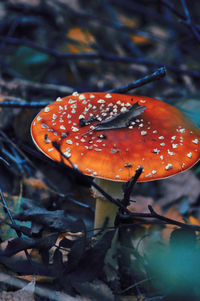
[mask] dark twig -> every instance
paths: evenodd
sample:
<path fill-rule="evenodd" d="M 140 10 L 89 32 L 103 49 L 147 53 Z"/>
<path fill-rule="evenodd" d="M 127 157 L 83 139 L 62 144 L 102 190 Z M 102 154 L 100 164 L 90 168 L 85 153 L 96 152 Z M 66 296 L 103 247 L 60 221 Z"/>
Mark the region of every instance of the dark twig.
<path fill-rule="evenodd" d="M 107 92 L 114 93 L 125 93 L 131 90 L 142 86 L 153 81 L 158 80 L 162 78 L 166 75 L 166 71 L 165 67 L 162 67 L 160 68 L 151 74 L 147 75 L 142 78 L 128 84 L 121 87 L 112 89 L 107 91 Z"/>
<path fill-rule="evenodd" d="M 171 39 L 171 40 L 176 41 L 178 40 L 177 33 L 174 29 L 173 23 L 172 20 L 172 14 L 171 10 L 166 7 L 164 7 L 164 11 L 165 19 L 168 20 L 169 20 L 169 32 Z M 178 66 L 181 66 L 183 64 L 182 55 L 181 51 L 180 51 L 178 43 L 173 43 L 172 48 L 173 46 L 174 52 L 175 61 Z"/>
<path fill-rule="evenodd" d="M 97 60 L 101 59 L 102 60 L 107 61 L 110 63 L 114 62 L 121 63 L 129 63 L 129 64 L 133 63 L 145 65 L 153 67 L 158 67 L 158 68 L 162 67 L 162 64 L 146 59 L 140 58 L 136 58 L 129 56 L 124 56 L 116 55 L 112 53 L 81 53 L 77 54 L 69 53 L 63 53 L 56 51 L 56 50 L 41 46 L 37 44 L 26 39 L 9 38 L 0 36 L 0 40 L 4 41 L 11 44 L 20 45 L 25 45 L 38 50 L 42 52 L 46 53 L 52 56 L 56 59 L 62 60 L 63 62 L 73 60 Z M 178 74 L 187 74 L 191 76 L 199 78 L 200 76 L 200 72 L 181 68 L 171 65 L 165 65 L 166 69 L 167 69 Z"/>
<path fill-rule="evenodd" d="M 15 226 L 16 224 L 13 218 L 9 208 L 8 207 L 5 199 L 4 198 L 3 193 L 0 187 L 0 195 L 3 206 L 5 210 L 8 215 L 10 220 L 11 220 L 12 225 Z M 24 250 L 26 256 L 28 261 L 29 261 L 30 264 L 32 264 L 32 261 L 30 256 L 27 250 Z M 21 231 L 17 230 L 14 226 L 13 228 L 15 231 L 18 237 L 21 237 Z"/>
<path fill-rule="evenodd" d="M 52 101 L 33 102 L 28 102 L 21 98 L 17 97 L 8 96 L 4 96 L 2 97 L 6 100 L 0 102 L 0 107 L 18 108 L 33 108 L 31 109 L 38 108 L 42 108 L 50 104 L 51 102 Z"/>
<path fill-rule="evenodd" d="M 91 185 L 95 188 L 109 201 L 115 204 L 124 211 L 126 211 L 127 214 L 128 212 L 128 211 L 124 206 L 119 200 L 115 199 L 112 197 L 106 192 L 98 185 L 94 182 L 92 182 Z"/>
<path fill-rule="evenodd" d="M 2 41 L 0 45 L 0 51 L 1 55 L 0 53 L 1 61 L 1 73 L 6 67 L 6 63 L 4 59 L 3 58 L 3 53 L 5 49 L 6 45 L 6 42 Z M 14 22 L 13 21 L 8 31 L 7 36 L 8 37 L 12 36 L 14 33 L 19 23 L 20 19 L 19 17 L 15 19 Z"/>
<path fill-rule="evenodd" d="M 150 213 L 134 213 L 128 212 L 130 213 L 126 216 L 120 216 L 123 218 L 131 218 L 129 217 L 136 218 L 150 218 L 150 219 L 154 218 L 162 221 L 166 223 L 164 224 L 169 224 L 177 226 L 182 228 L 185 229 L 196 231 L 200 231 L 200 226 L 196 225 L 184 224 L 186 223 L 179 222 L 175 220 L 168 218 L 157 213 L 155 211 L 152 207 L 153 206 L 148 206 Z"/>
<path fill-rule="evenodd" d="M 115 93 L 125 93 L 131 90 L 142 86 L 153 81 L 160 79 L 164 77 L 166 73 L 166 71 L 164 67 L 162 67 L 157 70 L 151 74 L 147 75 L 144 77 L 128 84 L 120 87 L 109 90 L 106 92 Z M 7 100 L 0 102 L 0 107 L 9 107 L 13 108 L 17 107 L 24 108 L 42 108 L 50 104 L 50 101 L 36 102 L 27 102 L 23 99 L 17 97 L 7 96 L 2 96 L 2 97 Z"/>
<path fill-rule="evenodd" d="M 181 0 L 182 6 L 183 6 L 186 18 L 186 19 L 185 23 L 190 27 L 194 35 L 200 43 L 200 35 L 196 29 L 194 24 L 193 23 L 191 19 L 190 14 L 187 7 L 185 0 Z"/>
<path fill-rule="evenodd" d="M 153 280 L 153 278 L 146 278 L 148 279 L 144 279 L 135 283 L 120 291 L 118 291 L 118 294 L 121 295 L 125 293 L 131 289 L 135 288 L 137 286 L 146 282 L 149 282 Z M 153 300 L 155 300 L 154 298 Z"/>
<path fill-rule="evenodd" d="M 17 45 L 24 45 L 37 50 L 48 54 L 58 59 L 64 58 L 63 54 L 57 51 L 56 50 L 41 46 L 40 45 L 28 40 L 24 38 L 23 39 L 19 39 L 11 37 L 8 37 L 0 36 L 0 41 L 2 41 L 9 44 Z"/>
<path fill-rule="evenodd" d="M 200 231 L 200 226 L 196 225 L 184 224 L 186 223 L 179 222 L 175 220 L 168 218 L 164 216 L 160 215 L 157 213 L 155 211 L 152 207 L 151 205 L 148 206 L 151 216 L 151 217 L 164 221 L 165 223 L 175 225 L 185 229 L 187 229 L 195 231 Z"/>
<path fill-rule="evenodd" d="M 200 231 L 200 226 L 196 225 L 192 225 L 183 223 L 166 217 L 156 213 L 152 207 L 153 206 L 148 206 L 150 213 L 133 213 L 129 211 L 127 215 L 122 214 L 124 213 L 119 213 L 118 215 L 122 220 L 126 220 L 131 218 L 136 219 L 155 219 L 159 220 L 163 222 L 163 224 L 168 224 L 173 225 L 186 229 L 194 231 Z M 146 225 L 146 222 L 145 223 Z"/>
<path fill-rule="evenodd" d="M 30 91 L 34 91 L 39 92 L 48 91 L 49 93 L 53 93 L 52 92 L 61 94 L 62 93 L 63 95 L 72 93 L 73 92 L 73 88 L 68 86 L 59 85 L 44 83 L 34 82 L 32 81 L 19 78 L 16 78 L 12 80 L 8 81 L 1 78 L 0 79 L 0 87 L 6 90 L 7 91 L 12 92 L 16 90 L 24 93 L 24 92 L 28 93 Z"/>
<path fill-rule="evenodd" d="M 32 163 L 28 158 L 12 140 L 8 138 L 8 137 L 1 129 L 0 131 L 0 140 L 1 144 L 0 145 L 1 149 L 2 157 L 6 158 L 7 165 L 12 167 L 12 164 L 14 169 L 16 166 L 16 172 L 21 175 L 27 174 L 31 174 L 31 168 L 35 168 L 34 167 Z M 8 151 L 7 148 L 7 144 L 8 146 Z M 5 147 L 4 145 L 5 142 Z"/>
<path fill-rule="evenodd" d="M 10 218 L 12 224 L 15 224 L 15 222 L 12 216 L 9 208 L 8 207 L 3 195 L 1 188 L 0 189 L 0 195 L 3 206 L 5 210 L 9 217 L 9 220 Z M 18 236 L 20 237 L 21 235 L 22 234 L 18 231 L 16 231 Z"/>
<path fill-rule="evenodd" d="M 171 4 L 168 0 L 160 0 L 160 2 L 164 5 L 170 10 L 179 18 L 185 20 L 186 20 L 186 17 L 173 6 L 175 5 Z"/>
<path fill-rule="evenodd" d="M 143 168 L 141 165 L 136 171 L 134 177 L 129 181 L 125 184 L 124 195 L 122 202 L 122 203 L 126 208 L 129 205 L 130 201 L 131 192 L 133 191 L 133 188 L 141 174 L 143 170 Z"/>
<path fill-rule="evenodd" d="M 185 15 L 184 15 L 173 6 L 175 5 L 171 4 L 168 0 L 161 0 L 161 3 L 167 7 L 170 10 L 179 18 L 183 21 L 182 22 L 187 24 L 188 26 L 188 21 L 189 21 L 189 25 L 192 26 L 193 29 L 191 30 L 195 30 L 193 32 L 196 36 L 196 33 L 199 41 L 199 37 L 198 30 L 200 30 L 200 25 L 196 24 L 194 24 L 191 20 L 189 13 L 184 1 L 180 0 L 182 1 L 182 3 L 185 13 Z M 188 18 L 189 16 L 189 19 Z"/>

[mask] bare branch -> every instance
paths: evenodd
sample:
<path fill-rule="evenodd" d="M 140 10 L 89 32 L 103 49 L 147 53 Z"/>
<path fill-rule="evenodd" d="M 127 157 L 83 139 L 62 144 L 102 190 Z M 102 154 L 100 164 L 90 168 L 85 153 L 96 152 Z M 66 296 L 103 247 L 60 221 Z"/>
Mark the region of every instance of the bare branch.
<path fill-rule="evenodd" d="M 30 109 L 38 108 L 42 108 L 46 106 L 51 103 L 51 101 L 33 102 L 28 102 L 25 100 L 21 98 L 12 96 L 5 96 L 1 95 L 1 99 L 2 98 L 6 100 L 0 102 L 0 107 L 18 108 L 32 108 Z"/>
<path fill-rule="evenodd" d="M 16 89 L 22 90 L 26 92 L 26 90 L 43 91 L 55 92 L 65 94 L 70 94 L 73 92 L 73 88 L 71 87 L 59 85 L 44 83 L 33 82 L 28 80 L 22 79 L 14 79 L 10 81 L 2 80 L 4 79 L 0 78 L 0 87 L 1 87 L 9 91 L 18 90 Z"/>
<path fill-rule="evenodd" d="M 26 39 L 20 39 L 0 36 L 0 41 L 4 41 L 10 44 L 19 45 L 25 45 L 32 48 L 36 49 L 40 51 L 48 54 L 52 56 L 56 59 L 62 60 L 64 62 L 63 63 L 70 60 L 92 60 L 92 61 L 101 59 L 102 60 L 107 61 L 110 63 L 114 62 L 115 63 L 133 63 L 145 65 L 147 66 L 160 68 L 163 64 L 143 58 L 136 58 L 128 56 L 124 56 L 116 55 L 112 53 L 81 53 L 77 54 L 71 53 L 63 53 L 56 51 L 56 50 L 41 46 L 37 44 Z M 169 70 L 178 74 L 187 74 L 194 77 L 200 78 L 200 72 L 177 67 L 172 65 L 166 64 L 165 67 Z"/>
<path fill-rule="evenodd" d="M 182 6 L 183 6 L 186 18 L 186 19 L 185 23 L 190 27 L 194 35 L 200 43 L 200 35 L 196 29 L 194 24 L 193 23 L 191 19 L 190 14 L 187 7 L 185 0 L 181 0 Z"/>
<path fill-rule="evenodd" d="M 151 213 L 151 217 L 154 218 L 156 218 L 165 222 L 165 223 L 175 225 L 185 229 L 187 229 L 195 231 L 200 231 L 200 226 L 196 225 L 184 224 L 186 223 L 179 222 L 175 220 L 168 218 L 158 214 L 158 212 L 157 214 L 150 204 L 148 207 Z"/>
<path fill-rule="evenodd" d="M 8 216 L 11 221 L 12 224 L 15 225 L 16 225 L 15 220 L 13 218 L 9 208 L 7 205 L 7 203 L 5 199 L 2 191 L 0 187 L 0 198 L 6 213 L 7 213 Z M 30 256 L 27 250 L 24 250 L 24 252 L 26 256 L 26 257 L 30 264 L 32 263 L 31 257 Z M 15 231 L 18 237 L 21 237 L 21 231 L 15 229 Z"/>
<path fill-rule="evenodd" d="M 128 84 L 124 86 L 120 87 L 108 91 L 106 92 L 119 93 L 125 93 L 131 90 L 142 86 L 155 80 L 161 79 L 161 78 L 165 76 L 166 72 L 165 68 L 163 66 L 153 73 L 135 81 Z M 17 97 L 7 96 L 3 96 L 2 94 L 2 97 L 6 100 L 0 102 L 0 107 L 9 107 L 13 108 L 17 107 L 24 108 L 42 108 L 46 106 L 50 103 L 50 101 L 36 102 L 28 102 L 21 98 Z M 28 86 L 30 82 L 25 80 L 25 85 L 27 82 Z M 37 88 L 41 84 L 36 83 Z M 63 92 L 64 87 L 60 89 L 62 90 Z M 23 80 L 21 84 L 24 84 Z M 0 86 L 1 84 L 1 79 L 0 81 Z M 52 86 L 57 87 L 57 86 L 52 85 Z M 48 84 L 45 85 L 48 86 Z M 31 81 L 30 84 L 31 86 Z"/>
<path fill-rule="evenodd" d="M 133 188 L 141 174 L 143 170 L 143 167 L 141 166 L 136 170 L 135 174 L 132 179 L 125 184 L 125 189 L 124 196 L 122 202 L 122 203 L 125 207 L 129 205 L 130 201 L 131 191 L 132 193 Z"/>
<path fill-rule="evenodd" d="M 142 78 L 128 84 L 118 88 L 115 88 L 111 90 L 110 90 L 106 92 L 115 93 L 125 93 L 131 90 L 142 86 L 153 81 L 163 78 L 166 74 L 166 70 L 165 67 L 162 67 L 160 68 L 151 74 L 149 75 L 147 75 Z"/>
<path fill-rule="evenodd" d="M 182 22 L 189 26 L 192 30 L 194 35 L 195 35 L 199 42 L 200 40 L 200 36 L 198 30 L 199 32 L 200 27 L 199 25 L 192 22 L 189 12 L 186 5 L 185 0 L 181 0 L 183 8 L 184 8 L 185 15 L 184 15 L 180 12 L 167 0 L 161 0 L 161 3 L 167 7 L 170 10 L 179 18 L 183 21 Z"/>

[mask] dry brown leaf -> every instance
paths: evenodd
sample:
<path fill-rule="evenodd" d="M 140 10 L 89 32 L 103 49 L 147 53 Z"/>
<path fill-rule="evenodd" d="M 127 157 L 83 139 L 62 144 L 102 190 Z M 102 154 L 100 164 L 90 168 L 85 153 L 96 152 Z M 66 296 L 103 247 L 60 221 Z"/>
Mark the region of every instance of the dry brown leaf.
<path fill-rule="evenodd" d="M 134 19 L 132 15 L 131 18 L 127 16 L 121 14 L 120 13 L 119 18 L 120 23 L 125 24 L 123 25 L 131 27 L 133 28 L 137 26 L 138 26 L 138 21 L 135 17 Z"/>
<path fill-rule="evenodd" d="M 70 52 L 75 53 L 89 52 L 93 52 L 92 48 L 88 45 L 90 45 L 96 42 L 94 38 L 90 32 L 85 30 L 85 31 L 78 27 L 74 27 L 69 30 L 68 35 L 67 33 L 68 38 L 72 39 L 80 44 L 68 43 L 68 48 Z"/>
<path fill-rule="evenodd" d="M 178 209 L 174 207 L 170 207 L 170 209 L 163 215 L 166 217 L 177 221 L 180 222 L 184 223 L 184 221 Z M 174 229 L 178 227 L 177 226 L 171 225 L 167 225 L 162 231 L 162 242 L 166 244 L 168 244 L 170 237 L 171 234 Z"/>
<path fill-rule="evenodd" d="M 164 180 L 161 183 L 161 192 L 162 190 L 164 195 L 165 196 L 160 199 L 159 198 L 159 202 L 162 206 L 166 206 L 166 204 L 170 204 L 173 201 L 178 199 L 182 197 L 187 197 L 190 204 L 193 204 L 197 199 L 200 193 L 200 180 L 195 176 L 191 170 L 189 170 L 177 175 Z"/>
<path fill-rule="evenodd" d="M 149 213 L 148 205 L 149 205 L 153 206 L 154 202 L 153 198 L 149 197 L 141 196 L 134 196 L 134 202 L 131 202 L 129 206 L 126 208 L 128 209 L 132 212 L 143 213 Z"/>
<path fill-rule="evenodd" d="M 45 177 L 42 172 L 38 170 L 35 174 L 35 177 L 24 177 L 23 182 L 23 186 L 26 192 L 27 197 L 31 199 L 34 195 L 36 193 L 39 195 L 41 200 L 48 199 L 52 192 L 45 182 Z"/>
<path fill-rule="evenodd" d="M 28 177 L 30 178 L 25 178 L 24 180 L 24 184 L 29 185 L 27 186 L 31 186 L 36 189 L 42 189 L 49 190 L 48 186 L 42 181 L 44 180 L 34 178 L 32 177 Z"/>
<path fill-rule="evenodd" d="M 170 207 L 166 213 L 163 215 L 166 217 L 180 222 L 184 223 L 184 221 L 178 209 L 174 207 Z"/>
<path fill-rule="evenodd" d="M 135 44 L 142 45 L 147 45 L 151 44 L 151 42 L 148 38 L 141 36 L 137 35 L 133 35 L 132 34 L 131 39 Z"/>
<path fill-rule="evenodd" d="M 193 216 L 189 216 L 189 223 L 193 225 L 199 225 L 200 227 L 200 220 L 196 218 Z"/>
<path fill-rule="evenodd" d="M 36 284 L 37 283 L 52 283 L 54 280 L 54 278 L 49 276 L 50 277 L 46 276 L 34 276 Z M 19 279 L 25 280 L 31 282 L 33 278 L 33 275 L 25 275 L 21 276 L 17 276 L 18 280 Z"/>

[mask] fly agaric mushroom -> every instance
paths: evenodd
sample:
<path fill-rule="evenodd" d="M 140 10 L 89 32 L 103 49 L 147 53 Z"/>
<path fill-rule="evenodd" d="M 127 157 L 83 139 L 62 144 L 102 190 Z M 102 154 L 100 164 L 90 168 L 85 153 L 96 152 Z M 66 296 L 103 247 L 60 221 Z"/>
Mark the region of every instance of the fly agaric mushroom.
<path fill-rule="evenodd" d="M 57 142 L 60 146 L 60 150 L 85 174 L 94 177 L 98 184 L 113 196 L 119 198 L 122 191 L 122 183 L 130 180 L 139 166 L 144 167 L 138 182 L 144 182 L 169 177 L 192 167 L 200 159 L 200 130 L 184 115 L 174 107 L 159 100 L 147 97 L 107 93 L 80 93 L 75 92 L 70 96 L 60 98 L 43 109 L 35 118 L 31 127 L 32 138 L 39 149 L 50 158 L 57 161 L 62 161 L 69 166 L 67 159 L 62 157 L 58 150 L 53 146 L 53 142 Z M 95 227 L 102 227 L 106 217 L 110 218 L 108 226 L 113 225 L 116 212 L 116 205 L 107 201 L 95 191 L 97 198 L 95 220 Z"/>

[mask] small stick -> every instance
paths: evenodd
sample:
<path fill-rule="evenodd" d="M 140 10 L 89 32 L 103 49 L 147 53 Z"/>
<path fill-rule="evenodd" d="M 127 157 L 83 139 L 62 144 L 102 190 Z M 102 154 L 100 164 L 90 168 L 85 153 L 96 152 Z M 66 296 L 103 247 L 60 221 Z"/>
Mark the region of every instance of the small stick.
<path fill-rule="evenodd" d="M 5 210 L 8 215 L 10 220 L 11 220 L 11 223 L 15 225 L 15 222 L 12 216 L 9 208 L 8 207 L 3 195 L 1 188 L 0 189 L 0 194 L 1 200 L 3 204 L 3 206 Z M 21 234 L 19 231 L 16 231 L 17 234 L 20 238 Z"/>
<path fill-rule="evenodd" d="M 196 29 L 191 19 L 191 17 L 186 4 L 185 0 L 181 0 L 182 6 L 183 6 L 186 18 L 186 21 L 184 21 L 191 29 L 194 35 L 200 43 L 200 35 Z"/>
<path fill-rule="evenodd" d="M 125 184 L 125 189 L 124 196 L 122 202 L 125 207 L 127 207 L 129 205 L 130 201 L 130 196 L 134 186 L 135 185 L 143 170 L 143 168 L 141 165 L 136 171 L 134 177 L 129 181 Z"/>
<path fill-rule="evenodd" d="M 148 206 L 151 216 L 154 218 L 156 218 L 165 222 L 168 224 L 171 224 L 176 225 L 182 228 L 191 230 L 196 231 L 200 231 L 200 226 L 196 225 L 191 225 L 180 222 L 177 221 L 163 216 L 158 214 L 159 213 L 156 213 L 154 209 L 153 209 L 151 205 Z"/>
<path fill-rule="evenodd" d="M 11 220 L 11 223 L 15 226 L 16 224 L 13 218 L 9 208 L 8 207 L 5 199 L 4 198 L 3 193 L 0 187 L 0 194 L 1 200 L 3 204 L 3 206 L 5 210 L 8 215 L 10 220 Z M 31 265 L 32 263 L 32 261 L 30 256 L 27 250 L 25 249 L 24 251 L 28 261 L 30 262 Z M 21 231 L 18 230 L 13 227 L 13 229 L 14 229 L 16 233 L 19 238 L 21 237 Z"/>
<path fill-rule="evenodd" d="M 184 0 L 182 1 L 182 5 L 184 9 L 185 15 L 185 16 L 175 8 L 173 4 L 172 4 L 167 0 L 161 0 L 161 4 L 165 5 L 168 9 L 172 11 L 177 17 L 181 19 L 182 22 L 187 24 L 190 23 L 189 26 L 190 24 L 193 28 L 192 29 L 194 34 L 197 35 L 198 41 L 199 39 L 199 35 L 197 31 L 200 29 L 200 25 L 196 24 L 192 22 L 187 8 Z M 189 16 L 189 20 L 188 18 Z"/>
<path fill-rule="evenodd" d="M 165 67 L 162 67 L 157 70 L 151 74 L 147 75 L 142 78 L 132 82 L 126 85 L 106 91 L 106 92 L 115 93 L 125 93 L 131 90 L 142 86 L 153 81 L 163 78 L 166 74 L 166 70 Z M 0 103 L 0 107 L 23 108 L 32 108 L 30 109 L 38 108 L 42 108 L 46 106 L 52 102 L 45 101 L 41 102 L 27 102 L 23 99 L 17 97 L 7 96 L 2 96 L 3 98 L 11 100 L 9 101 L 1 101 Z"/>
<path fill-rule="evenodd" d="M 177 17 L 186 21 L 186 17 L 175 8 L 173 4 L 172 4 L 167 0 L 161 0 L 161 4 L 165 5 L 168 9 L 172 11 Z"/>
<path fill-rule="evenodd" d="M 119 214 L 120 218 L 124 219 L 131 218 L 150 218 L 150 219 L 154 218 L 162 221 L 168 224 L 174 225 L 182 228 L 185 229 L 196 231 L 200 231 L 200 226 L 196 225 L 192 225 L 183 223 L 169 218 L 163 216 L 155 212 L 155 211 L 151 205 L 148 206 L 150 213 L 133 213 L 129 211 L 129 212 L 126 216 L 121 214 Z"/>
<path fill-rule="evenodd" d="M 6 99 L 5 101 L 1 101 L 0 103 L 0 107 L 18 108 L 29 108 L 33 109 L 38 108 L 42 108 L 50 104 L 51 102 L 52 101 L 35 102 L 28 102 L 23 100 L 23 99 L 16 97 L 7 96 L 3 96 L 4 99 Z M 7 99 L 10 99 L 8 102 Z"/>
<path fill-rule="evenodd" d="M 125 93 L 131 90 L 142 86 L 146 84 L 162 78 L 166 75 L 166 71 L 165 67 L 160 67 L 160 68 L 151 74 L 147 75 L 142 78 L 128 84 L 120 87 L 119 88 L 115 88 L 107 91 L 107 92 L 114 93 Z"/>
<path fill-rule="evenodd" d="M 133 63 L 140 64 L 153 67 L 161 67 L 160 63 L 143 58 L 135 58 L 130 56 L 126 56 L 116 55 L 112 53 L 107 52 L 105 53 L 80 53 L 76 54 L 72 53 L 63 53 L 40 45 L 26 39 L 22 39 L 12 38 L 0 36 L 0 41 L 4 41 L 7 43 L 17 45 L 25 45 L 34 49 L 36 49 L 44 53 L 46 53 L 52 56 L 56 59 L 61 60 L 63 64 L 66 63 L 71 60 L 87 60 L 92 61 L 101 59 L 101 60 L 105 61 L 109 61 L 109 63 L 115 62 L 120 63 L 129 63 L 129 64 Z M 167 69 L 178 74 L 186 74 L 199 78 L 200 76 L 200 72 L 177 67 L 173 65 L 165 65 Z"/>
<path fill-rule="evenodd" d="M 4 88 L 7 91 L 12 91 L 12 92 L 16 90 L 21 92 L 22 93 L 26 92 L 27 94 L 27 90 L 35 91 L 39 91 L 41 94 L 41 91 L 45 91 L 57 93 L 61 93 L 64 95 L 73 93 L 73 88 L 69 86 L 60 85 L 45 83 L 36 82 L 29 80 L 22 79 L 20 78 L 16 78 L 10 81 L 5 80 L 1 78 L 0 79 L 0 87 Z"/>

